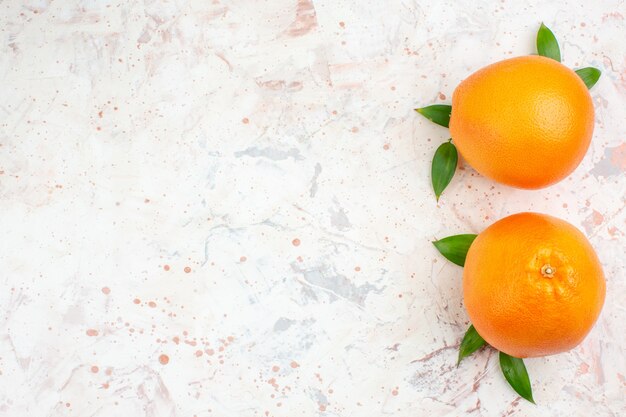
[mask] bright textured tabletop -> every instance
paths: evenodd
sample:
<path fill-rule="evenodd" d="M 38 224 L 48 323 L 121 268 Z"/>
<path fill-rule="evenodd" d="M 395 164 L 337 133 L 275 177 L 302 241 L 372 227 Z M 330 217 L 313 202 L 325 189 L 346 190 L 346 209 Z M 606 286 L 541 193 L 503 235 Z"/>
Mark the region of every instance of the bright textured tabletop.
<path fill-rule="evenodd" d="M 626 246 L 626 6 L 624 1 L 441 1 L 371 0 L 95 1 L 10 0 L 0 2 L 1 54 L 0 143 L 0 416 L 420 416 L 625 416 Z M 520 400 L 502 378 L 495 353 L 486 348 L 455 367 L 458 344 L 469 322 L 462 303 L 461 268 L 444 261 L 431 245 L 433 239 L 464 232 L 477 233 L 497 219 L 521 211 L 538 211 L 564 218 L 586 233 L 603 263 L 607 279 L 607 300 L 600 318 L 585 342 L 568 353 L 526 361 L 538 406 Z M 535 52 L 534 37 L 542 20 L 558 37 L 566 66 L 596 66 L 604 73 L 591 93 L 597 110 L 593 142 L 581 166 L 563 182 L 541 191 L 516 190 L 488 181 L 464 164 L 437 205 L 430 186 L 430 161 L 437 145 L 447 138 L 447 131 L 416 115 L 412 108 L 436 102 L 449 103 L 454 87 L 467 75 L 490 62 Z"/>

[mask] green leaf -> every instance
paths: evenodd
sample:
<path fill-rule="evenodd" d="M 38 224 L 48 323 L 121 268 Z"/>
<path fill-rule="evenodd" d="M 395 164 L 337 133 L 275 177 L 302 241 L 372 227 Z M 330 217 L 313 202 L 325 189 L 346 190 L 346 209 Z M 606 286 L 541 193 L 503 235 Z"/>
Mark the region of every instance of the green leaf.
<path fill-rule="evenodd" d="M 583 80 L 583 81 L 589 90 L 596 84 L 599 79 L 601 75 L 601 71 L 596 68 L 590 67 L 585 67 L 587 68 L 582 68 L 575 71 L 579 77 Z"/>
<path fill-rule="evenodd" d="M 538 54 L 555 60 L 561 63 L 561 58 L 560 49 L 557 41 L 554 35 L 551 30 L 542 23 L 540 28 L 538 32 L 536 41 Z"/>
<path fill-rule="evenodd" d="M 438 201 L 441 194 L 451 181 L 454 175 L 457 166 L 458 158 L 458 154 L 455 146 L 449 141 L 439 146 L 435 153 L 432 163 L 431 170 L 431 178 L 434 192 Z"/>
<path fill-rule="evenodd" d="M 435 123 L 445 127 L 449 127 L 449 124 L 452 108 L 450 105 L 433 105 L 425 107 L 416 109 L 414 110 L 419 113 L 428 119 Z"/>
<path fill-rule="evenodd" d="M 444 257 L 450 261 L 460 266 L 464 266 L 467 253 L 472 243 L 477 236 L 474 234 L 461 234 L 447 237 L 433 242 L 433 244 Z"/>
<path fill-rule="evenodd" d="M 480 336 L 472 324 L 469 328 L 464 336 L 459 349 L 459 353 L 458 357 L 457 366 L 459 365 L 462 359 L 470 355 L 482 347 L 486 343 L 484 339 Z"/>
<path fill-rule="evenodd" d="M 500 367 L 506 379 L 513 389 L 523 398 L 535 404 L 535 402 L 532 396 L 532 390 L 528 374 L 526 368 L 522 359 L 510 356 L 503 352 L 499 352 Z"/>

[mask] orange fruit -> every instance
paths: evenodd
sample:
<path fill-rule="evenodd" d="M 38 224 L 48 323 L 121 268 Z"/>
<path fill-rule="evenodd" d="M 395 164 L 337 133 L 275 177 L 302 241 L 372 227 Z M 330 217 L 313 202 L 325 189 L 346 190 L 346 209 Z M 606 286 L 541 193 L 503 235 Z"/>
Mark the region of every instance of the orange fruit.
<path fill-rule="evenodd" d="M 498 221 L 479 234 L 470 247 L 464 266 L 463 282 L 464 302 L 472 323 L 477 331 L 491 346 L 512 356 L 521 358 L 541 356 L 559 353 L 573 348 L 583 340 L 598 317 L 605 298 L 605 282 L 601 265 L 591 245 L 580 231 L 567 222 L 547 215 L 532 213 L 519 213 Z"/>
<path fill-rule="evenodd" d="M 575 72 L 556 61 L 542 56 L 524 56 L 497 62 L 476 72 L 460 83 L 453 94 L 451 118 L 449 126 L 453 142 L 467 162 L 480 173 L 496 181 L 515 187 L 529 189 L 542 188 L 562 180 L 576 168 L 583 158 L 589 146 L 594 126 L 594 110 L 592 100 L 585 84 Z"/>

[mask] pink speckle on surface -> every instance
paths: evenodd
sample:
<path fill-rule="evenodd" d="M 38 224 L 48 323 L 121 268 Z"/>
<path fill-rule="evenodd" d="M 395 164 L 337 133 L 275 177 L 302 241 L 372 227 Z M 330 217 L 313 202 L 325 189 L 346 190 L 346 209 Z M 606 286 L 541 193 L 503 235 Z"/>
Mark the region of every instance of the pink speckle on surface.
<path fill-rule="evenodd" d="M 110 294 L 111 290 L 110 291 L 109 287 L 103 287 L 101 290 L 103 294 L 107 295 Z"/>
<path fill-rule="evenodd" d="M 297 247 L 298 246 L 302 243 L 301 242 L 299 238 L 296 238 L 292 240 L 292 245 Z"/>
<path fill-rule="evenodd" d="M 295 37 L 302 36 L 308 33 L 317 27 L 317 20 L 313 0 L 297 0 L 296 13 L 295 19 L 286 31 L 287 36 Z"/>
<path fill-rule="evenodd" d="M 170 359 L 169 359 L 168 355 L 164 354 L 161 354 L 158 359 L 160 364 L 164 365 L 168 364 Z"/>
<path fill-rule="evenodd" d="M 599 211 L 594 210 L 592 216 L 593 224 L 597 226 L 603 223 L 604 217 Z"/>
<path fill-rule="evenodd" d="M 294 369 L 299 367 L 300 365 L 295 361 L 291 361 L 290 366 L 291 368 L 295 368 Z"/>
<path fill-rule="evenodd" d="M 266 382 L 270 385 L 276 390 L 280 387 L 279 386 L 274 377 L 272 377 Z"/>
<path fill-rule="evenodd" d="M 92 337 L 98 336 L 99 334 L 98 330 L 90 328 L 86 330 L 86 335 Z"/>
<path fill-rule="evenodd" d="M 98 366 L 94 366 L 96 365 L 92 366 L 91 367 L 90 369 L 92 373 L 98 373 L 99 371 L 99 370 Z"/>
<path fill-rule="evenodd" d="M 191 272 L 191 268 L 188 266 L 187 265 L 184 269 L 185 274 L 186 273 L 190 273 Z"/>
<path fill-rule="evenodd" d="M 622 143 L 622 144 L 612 150 L 610 158 L 612 164 L 622 171 L 626 171 L 626 143 Z"/>

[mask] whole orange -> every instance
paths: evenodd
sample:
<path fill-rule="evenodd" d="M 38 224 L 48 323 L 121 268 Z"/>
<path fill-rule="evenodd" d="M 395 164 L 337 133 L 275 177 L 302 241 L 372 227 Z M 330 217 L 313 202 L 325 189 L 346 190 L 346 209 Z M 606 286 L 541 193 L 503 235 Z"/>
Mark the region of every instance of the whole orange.
<path fill-rule="evenodd" d="M 549 355 L 569 350 L 579 344 L 587 334 L 598 317 L 605 299 L 605 281 L 600 263 L 591 245 L 580 231 L 567 222 L 547 215 L 532 213 L 519 213 L 498 221 L 479 234 L 468 251 L 463 274 L 464 302 L 472 323 L 477 331 L 491 346 L 512 356 L 521 358 Z"/>
<path fill-rule="evenodd" d="M 582 160 L 588 148 L 594 128 L 594 110 L 592 100 L 585 84 L 575 72 L 556 61 L 542 56 L 524 56 L 497 62 L 476 72 L 460 83 L 453 94 L 451 118 L 449 126 L 453 142 L 467 162 L 480 173 L 496 181 L 519 188 L 532 189 L 545 187 L 561 180 L 572 172 Z"/>

